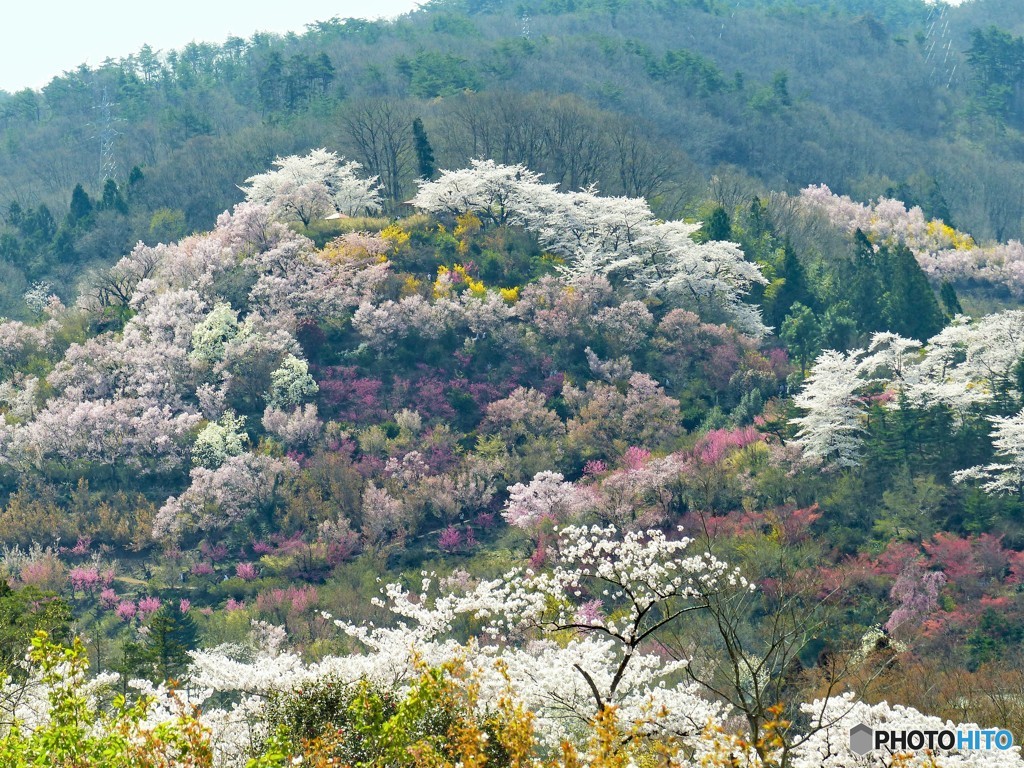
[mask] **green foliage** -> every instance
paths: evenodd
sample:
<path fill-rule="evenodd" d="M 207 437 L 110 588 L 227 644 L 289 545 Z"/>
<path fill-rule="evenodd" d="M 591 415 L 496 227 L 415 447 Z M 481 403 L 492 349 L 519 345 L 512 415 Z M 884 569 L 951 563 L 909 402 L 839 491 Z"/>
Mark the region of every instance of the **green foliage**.
<path fill-rule="evenodd" d="M 801 369 L 801 375 L 806 374 L 808 364 L 817 354 L 820 350 L 820 327 L 811 309 L 797 302 L 791 307 L 791 311 L 785 318 L 782 324 L 780 335 L 790 351 L 799 362 Z"/>
<path fill-rule="evenodd" d="M 267 722 L 271 736 L 258 747 L 247 768 L 278 768 L 300 761 L 317 765 L 359 765 L 368 768 L 411 768 L 422 765 L 447 766 L 484 765 L 502 768 L 525 764 L 522 760 L 535 750 L 530 715 L 503 697 L 495 711 L 481 715 L 476 712 L 476 687 L 456 663 L 439 668 L 423 669 L 403 698 L 365 682 L 347 684 L 328 677 L 293 693 L 273 696 L 268 706 Z"/>
<path fill-rule="evenodd" d="M 955 289 L 953 285 L 947 281 L 943 281 L 940 288 L 940 299 L 948 317 L 954 317 L 964 313 Z"/>
<path fill-rule="evenodd" d="M 70 647 L 53 644 L 44 631 L 33 636 L 29 661 L 48 691 L 49 717 L 30 729 L 16 721 L 0 739 L 0 764 L 14 768 L 27 768 L 46 765 L 55 768 L 77 768 L 81 766 L 102 766 L 106 768 L 158 768 L 173 765 L 183 768 L 210 768 L 213 763 L 213 752 L 208 737 L 193 715 L 186 714 L 151 729 L 143 726 L 150 703 L 144 696 L 133 704 L 116 696 L 107 708 L 101 708 L 85 694 L 83 685 L 88 667 L 84 648 L 77 638 Z"/>
<path fill-rule="evenodd" d="M 123 215 L 128 215 L 128 207 L 119 187 L 115 180 L 111 178 L 107 178 L 104 183 L 101 197 L 96 206 L 96 211 L 114 211 Z"/>
<path fill-rule="evenodd" d="M 878 282 L 885 287 L 879 300 L 881 312 L 879 330 L 883 329 L 895 331 L 907 337 L 925 341 L 937 333 L 945 324 L 945 316 L 925 275 L 913 254 L 904 245 L 891 248 L 882 248 L 876 258 L 879 272 Z"/>
<path fill-rule="evenodd" d="M 715 241 L 727 241 L 731 240 L 732 230 L 730 218 L 728 214 L 723 207 L 719 205 L 714 208 L 703 224 L 702 227 L 695 236 L 700 242 Z"/>
<path fill-rule="evenodd" d="M 476 89 L 480 84 L 474 69 L 466 59 L 458 56 L 431 51 L 424 51 L 411 58 L 401 57 L 396 63 L 396 68 L 407 80 L 410 93 L 419 98 L 431 98 L 450 95 L 462 91 Z"/>
<path fill-rule="evenodd" d="M 189 613 L 182 613 L 177 607 L 164 604 L 151 615 L 145 625 L 146 631 L 141 641 L 126 643 L 124 650 L 124 673 L 132 677 L 144 677 L 159 683 L 181 679 L 190 661 L 189 652 L 197 647 L 198 629 Z"/>
<path fill-rule="evenodd" d="M 726 86 L 727 81 L 720 69 L 713 61 L 697 53 L 685 49 L 669 50 L 660 59 L 648 58 L 646 62 L 647 74 L 654 79 L 678 83 L 688 95 L 706 97 L 722 91 Z"/>
<path fill-rule="evenodd" d="M 93 204 L 88 195 L 84 190 L 81 184 L 77 184 L 73 190 L 68 215 L 68 221 L 71 226 L 82 224 L 87 224 L 87 221 L 93 210 Z"/>
<path fill-rule="evenodd" d="M 185 213 L 179 209 L 161 208 L 153 212 L 149 224 L 149 234 L 151 242 L 160 243 L 172 243 L 182 238 L 187 232 Z"/>
<path fill-rule="evenodd" d="M 24 658 L 25 649 L 37 632 L 44 632 L 56 642 L 66 642 L 70 636 L 71 611 L 67 603 L 52 593 L 45 593 L 34 587 L 24 587 L 13 591 L 5 580 L 0 579 L 0 669 L 3 673 L 21 679 L 26 672 L 13 663 Z"/>
<path fill-rule="evenodd" d="M 982 665 L 1003 657 L 1009 650 L 1018 647 L 1024 637 L 1024 629 L 1019 622 L 1009 620 L 993 608 L 987 608 L 982 614 L 980 624 L 967 639 L 968 660 L 968 668 L 975 671 Z"/>
<path fill-rule="evenodd" d="M 1019 85 L 1024 75 L 1024 37 L 1017 37 L 993 25 L 985 29 L 975 29 L 971 31 L 971 45 L 967 52 L 967 59 L 973 69 L 978 101 L 984 110 L 1000 118 L 1024 117 L 1024 102 Z"/>

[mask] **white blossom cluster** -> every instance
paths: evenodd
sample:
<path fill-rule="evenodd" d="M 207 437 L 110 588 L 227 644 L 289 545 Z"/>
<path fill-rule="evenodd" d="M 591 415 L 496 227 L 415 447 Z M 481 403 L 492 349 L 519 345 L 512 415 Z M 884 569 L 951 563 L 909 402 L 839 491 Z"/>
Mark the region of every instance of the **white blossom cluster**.
<path fill-rule="evenodd" d="M 894 766 L 919 768 L 1018 768 L 1023 764 L 1019 745 L 1005 751 L 996 749 L 910 750 L 873 750 L 864 755 L 855 754 L 850 747 L 849 729 L 860 724 L 879 729 L 902 731 L 976 730 L 980 727 L 972 723 L 958 724 L 923 714 L 912 708 L 883 702 L 873 705 L 859 701 L 850 692 L 828 699 L 802 704 L 802 710 L 810 719 L 810 734 L 794 750 L 792 765 L 796 768 L 887 768 Z"/>
<path fill-rule="evenodd" d="M 308 225 L 311 221 L 337 212 L 354 215 L 378 211 L 380 203 L 380 195 L 376 188 L 376 178 L 361 178 L 356 174 L 362 167 L 359 163 L 345 160 L 324 149 L 317 149 L 304 156 L 294 155 L 276 159 L 273 164 L 277 169 L 255 175 L 246 180 L 247 187 L 243 187 L 247 200 L 268 206 L 272 216 L 283 221 L 299 221 Z"/>
<path fill-rule="evenodd" d="M 362 679 L 400 690 L 417 677 L 423 664 L 435 666 L 459 659 L 480 687 L 480 708 L 485 710 L 511 689 L 519 701 L 536 715 L 540 738 L 551 747 L 582 734 L 597 710 L 596 690 L 603 705 L 615 705 L 621 718 L 688 739 L 696 749 L 708 724 L 721 724 L 728 713 L 723 706 L 701 696 L 695 685 L 676 682 L 687 661 L 668 661 L 644 644 L 646 632 L 687 605 L 697 606 L 707 590 L 753 588 L 741 575 L 707 553 L 686 554 L 692 543 L 689 539 L 671 540 L 657 530 L 621 535 L 613 528 L 569 526 L 558 531 L 559 546 L 552 573 L 515 570 L 499 579 L 460 585 L 424 572 L 415 592 L 397 584 L 386 584 L 377 603 L 388 608 L 396 620 L 391 627 L 336 621 L 336 625 L 365 648 L 366 653 L 329 657 L 309 666 L 274 642 L 247 649 L 230 646 L 194 652 L 189 689 L 234 694 L 235 709 L 215 709 L 204 714 L 225 756 L 243 753 L 250 734 L 243 721 L 258 719 L 259 700 L 270 692 L 295 690 L 321 677 L 354 682 Z M 461 644 L 450 638 L 454 625 L 469 620 L 480 638 Z M 558 642 L 548 632 L 558 628 L 569 639 Z"/>
<path fill-rule="evenodd" d="M 714 241 L 698 244 L 693 238 L 700 224 L 657 221 L 644 199 L 601 197 L 593 190 L 559 192 L 554 185 L 541 184 L 539 175 L 520 165 L 504 166 L 489 160 L 474 160 L 470 169 L 442 171 L 439 180 L 422 182 L 412 204 L 425 211 L 455 215 L 471 212 L 488 218 L 498 224 L 514 223 L 536 233 L 543 248 L 565 260 L 561 270 L 570 281 L 600 274 L 631 286 L 639 297 L 658 296 L 677 306 L 692 308 L 704 317 L 725 319 L 745 332 L 762 336 L 766 331 L 757 308 L 741 301 L 753 285 L 767 282 L 756 265 L 745 260 L 739 247 L 733 243 Z"/>
<path fill-rule="evenodd" d="M 1024 353 L 1024 310 L 1010 310 L 972 320 L 962 315 L 925 344 L 889 332 L 875 334 L 867 350 L 854 350 L 845 354 L 830 350 L 821 353 L 793 402 L 805 412 L 791 421 L 799 427 L 796 441 L 808 463 L 841 467 L 858 465 L 866 409 L 870 402 L 869 390 L 884 387 L 883 402 L 895 409 L 903 403 L 916 408 L 945 407 L 958 423 L 996 401 L 1015 401 L 1021 397 L 1016 369 Z M 993 416 L 991 437 L 1000 461 L 955 473 L 954 481 L 980 480 L 989 492 L 1019 492 L 1024 486 L 1024 452 L 1020 447 L 1024 429 L 1024 412 L 1009 417 Z"/>
<path fill-rule="evenodd" d="M 214 230 L 170 245 L 139 246 L 108 270 L 95 272 L 86 279 L 76 310 L 69 311 L 51 296 L 40 307 L 37 325 L 0 321 L 0 364 L 16 369 L 32 356 L 47 357 L 47 376 L 14 375 L 0 383 L 0 461 L 22 471 L 45 471 L 56 464 L 73 471 L 113 465 L 138 474 L 168 473 L 195 463 L 189 488 L 163 505 L 156 525 L 159 536 L 175 536 L 194 525 L 204 530 L 231 524 L 268 502 L 279 479 L 292 471 L 291 462 L 247 455 L 248 438 L 231 408 L 265 406 L 264 427 L 290 449 L 305 449 L 321 435 L 322 425 L 309 401 L 318 391 L 293 332 L 308 317 L 335 317 L 352 311 L 384 280 L 388 265 L 380 258 L 383 239 L 367 236 L 343 258 L 315 249 L 312 243 L 277 220 L 280 206 L 249 201 L 220 216 Z M 371 209 L 375 199 L 371 181 L 354 178 L 356 167 L 313 152 L 310 161 L 322 169 L 334 163 L 334 176 L 322 181 L 330 188 L 332 204 Z M 120 328 L 63 347 L 52 343 L 64 320 L 76 311 L 94 319 L 114 315 L 126 318 Z M 244 317 L 222 286 L 251 285 Z"/>

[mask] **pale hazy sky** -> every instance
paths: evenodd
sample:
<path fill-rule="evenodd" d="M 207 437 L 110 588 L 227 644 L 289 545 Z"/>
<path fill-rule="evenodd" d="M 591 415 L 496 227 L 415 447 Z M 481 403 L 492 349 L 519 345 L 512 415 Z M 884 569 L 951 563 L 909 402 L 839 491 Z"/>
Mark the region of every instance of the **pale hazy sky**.
<path fill-rule="evenodd" d="M 231 35 L 247 38 L 257 31 L 273 32 L 304 31 L 306 23 L 338 17 L 372 18 L 398 15 L 415 9 L 420 3 L 412 0 L 152 0 L 19 0 L 5 3 L 0 13 L 0 89 L 14 92 L 26 87 L 40 88 L 56 76 L 83 63 L 95 66 L 108 57 L 117 59 L 137 51 L 144 44 L 163 50 L 179 48 L 192 41 L 222 42 Z"/>

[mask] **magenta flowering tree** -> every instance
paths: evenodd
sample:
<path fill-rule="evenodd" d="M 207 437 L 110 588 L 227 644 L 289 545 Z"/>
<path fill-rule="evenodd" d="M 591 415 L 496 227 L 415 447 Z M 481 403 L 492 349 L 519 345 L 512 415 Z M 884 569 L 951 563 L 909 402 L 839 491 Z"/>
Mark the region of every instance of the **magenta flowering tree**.
<path fill-rule="evenodd" d="M 248 562 L 242 562 L 235 565 L 235 576 L 245 581 L 252 581 L 259 578 L 259 569 L 254 563 Z"/>
<path fill-rule="evenodd" d="M 721 429 L 711 430 L 697 440 L 693 450 L 693 455 L 703 463 L 708 465 L 717 463 L 734 451 L 763 440 L 763 438 L 753 426 L 735 429 Z"/>
<path fill-rule="evenodd" d="M 95 567 L 77 567 L 70 570 L 68 575 L 72 588 L 73 592 L 93 592 L 103 584 L 99 570 Z"/>
<path fill-rule="evenodd" d="M 463 543 L 463 536 L 460 530 L 453 526 L 448 526 L 443 529 L 438 537 L 438 546 L 440 550 L 446 553 L 452 553 L 458 550 Z"/>
<path fill-rule="evenodd" d="M 154 596 L 149 596 L 139 600 L 137 605 L 139 618 L 143 620 L 160 609 L 162 603 L 160 599 Z"/>

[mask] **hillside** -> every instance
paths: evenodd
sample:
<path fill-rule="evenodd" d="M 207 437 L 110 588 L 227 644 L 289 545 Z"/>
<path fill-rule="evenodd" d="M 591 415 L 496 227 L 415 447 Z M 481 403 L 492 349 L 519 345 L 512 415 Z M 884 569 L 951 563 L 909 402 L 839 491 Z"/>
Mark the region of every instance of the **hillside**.
<path fill-rule="evenodd" d="M 436 2 L 396 22 L 318 22 L 304 36 L 254 39 L 137 58 L 55 79 L 42 93 L 7 96 L 1 176 L 13 192 L 1 245 L 8 317 L 0 320 L 0 700 L 0 764 L 165 768 L 316 766 L 679 767 L 1022 766 L 1020 750 L 999 734 L 1024 733 L 1021 642 L 1024 638 L 1024 247 L 1019 240 L 1022 25 L 1007 2 L 932 7 L 909 2 L 502 2 Z M 949 735 L 932 750 L 859 749 L 849 733 L 855 725 Z M 97 188 L 94 129 L 96 88 L 110 103 L 108 177 Z M 991 733 L 991 748 L 963 748 L 955 733 Z"/>

